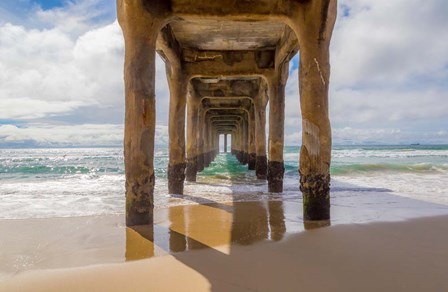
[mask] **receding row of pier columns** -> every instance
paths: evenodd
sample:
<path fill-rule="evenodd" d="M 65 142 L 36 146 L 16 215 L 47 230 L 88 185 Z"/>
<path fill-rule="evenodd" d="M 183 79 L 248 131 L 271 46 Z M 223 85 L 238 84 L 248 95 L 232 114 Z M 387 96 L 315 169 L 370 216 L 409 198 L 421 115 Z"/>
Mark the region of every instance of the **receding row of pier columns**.
<path fill-rule="evenodd" d="M 200 92 L 204 91 L 209 94 L 210 89 L 205 82 L 199 90 L 194 85 L 203 81 L 192 82 L 187 98 L 170 99 L 169 126 L 170 142 L 168 179 L 170 193 L 182 194 L 184 179 L 192 182 L 196 181 L 197 172 L 207 167 L 218 151 L 219 133 L 232 134 L 232 142 L 231 151 L 242 164 L 247 164 L 249 170 L 255 170 L 258 179 L 268 179 L 268 188 L 270 192 L 282 192 L 283 188 L 284 162 L 283 163 L 285 86 L 288 73 L 288 67 L 286 63 L 279 72 L 273 71 L 274 78 L 265 80 L 261 78 L 240 81 L 239 88 L 246 92 L 249 96 L 244 96 L 232 89 L 236 81 L 232 80 L 217 81 L 212 87 L 225 88 L 228 96 L 201 96 Z M 266 147 L 266 108 L 269 101 L 270 106 L 269 117 L 269 147 Z M 185 103 L 182 103 L 183 107 L 179 107 L 179 100 L 187 100 L 186 107 L 187 116 L 186 125 L 187 132 L 185 149 L 184 131 L 185 127 Z M 169 80 L 169 84 L 175 85 L 171 92 L 176 92 L 179 84 L 176 80 Z M 181 157 L 184 150 L 185 156 Z"/>
<path fill-rule="evenodd" d="M 288 76 L 290 60 L 300 48 L 299 88 L 302 116 L 302 145 L 300 155 L 300 186 L 303 196 L 304 220 L 328 220 L 330 215 L 329 190 L 330 183 L 331 131 L 328 113 L 328 91 L 330 71 L 329 45 L 336 16 L 336 0 L 320 0 L 298 1 L 293 0 L 211 1 L 176 0 L 117 0 L 118 20 L 123 31 L 125 43 L 125 57 L 124 74 L 126 99 L 124 148 L 126 181 L 126 222 L 127 226 L 152 223 L 153 218 L 155 120 L 155 56 L 157 51 L 165 63 L 170 94 L 169 111 L 169 146 L 168 187 L 171 194 L 183 194 L 184 180 L 195 181 L 198 173 L 210 164 L 219 151 L 219 133 L 232 134 L 232 152 L 240 162 L 255 170 L 258 179 L 267 179 L 269 192 L 283 192 L 284 156 L 285 87 Z M 266 122 L 269 122 L 269 134 L 265 132 Z M 269 104 L 269 116 L 265 117 L 267 104 Z"/>

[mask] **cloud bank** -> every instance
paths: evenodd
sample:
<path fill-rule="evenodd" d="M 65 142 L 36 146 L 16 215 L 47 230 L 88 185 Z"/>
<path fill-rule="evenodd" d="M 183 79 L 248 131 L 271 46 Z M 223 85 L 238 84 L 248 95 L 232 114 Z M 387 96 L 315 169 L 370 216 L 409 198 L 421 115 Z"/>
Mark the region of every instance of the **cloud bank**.
<path fill-rule="evenodd" d="M 121 145 L 124 114 L 123 65 L 124 52 L 122 34 L 109 1 L 102 0 L 81 0 L 69 2 L 60 7 L 45 9 L 27 0 L 22 9 L 12 8 L 10 0 L 0 6 L 0 41 L 0 146 L 21 145 L 58 146 Z M 331 78 L 330 109 L 334 141 L 340 144 L 373 143 L 448 143 L 448 101 L 448 40 L 442 36 L 448 31 L 448 2 L 443 0 L 416 1 L 412 0 L 389 0 L 341 0 L 331 51 L 332 74 Z M 291 65 L 286 91 L 285 143 L 289 145 L 299 145 L 301 138 L 301 120 L 298 90 L 297 56 Z M 162 60 L 158 57 L 156 82 L 158 141 L 167 142 L 167 124 L 169 94 Z"/>

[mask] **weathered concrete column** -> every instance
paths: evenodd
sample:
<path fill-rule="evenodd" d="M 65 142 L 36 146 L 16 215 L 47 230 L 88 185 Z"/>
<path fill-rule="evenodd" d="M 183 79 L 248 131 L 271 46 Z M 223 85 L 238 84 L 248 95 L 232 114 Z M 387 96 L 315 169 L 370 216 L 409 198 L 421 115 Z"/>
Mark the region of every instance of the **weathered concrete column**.
<path fill-rule="evenodd" d="M 265 127 L 266 119 L 266 107 L 268 99 L 264 88 L 259 91 L 259 95 L 254 99 L 255 111 L 255 123 L 256 133 L 255 137 L 256 149 L 256 175 L 258 179 L 266 179 L 267 171 L 266 143 L 266 131 Z"/>
<path fill-rule="evenodd" d="M 224 153 L 227 153 L 227 133 L 225 133 L 223 134 L 224 138 Z"/>
<path fill-rule="evenodd" d="M 211 161 L 210 157 L 211 141 L 211 124 L 209 118 L 206 116 L 204 120 L 205 131 L 204 132 L 204 167 L 208 167 L 210 165 Z"/>
<path fill-rule="evenodd" d="M 330 69 L 329 54 L 329 47 L 336 16 L 337 0 L 313 0 L 298 6 L 295 17 L 295 24 L 293 28 L 297 34 L 300 46 L 300 71 L 299 76 L 302 119 L 302 144 L 300 156 L 300 180 L 303 199 L 304 220 L 330 220 L 330 172 L 331 150 L 331 130 L 328 112 L 328 96 Z"/>
<path fill-rule="evenodd" d="M 241 121 L 238 122 L 237 127 L 234 138 L 235 145 L 234 152 L 235 156 L 239 161 L 240 144 L 240 139 L 241 133 L 240 135 L 241 130 L 241 126 L 240 125 Z"/>
<path fill-rule="evenodd" d="M 208 140 L 209 132 L 209 126 L 207 121 L 206 114 L 204 114 L 203 125 L 203 165 L 205 169 L 208 165 L 208 154 L 207 156 L 208 150 L 208 144 L 209 138 Z"/>
<path fill-rule="evenodd" d="M 215 140 L 216 142 L 216 134 L 217 136 L 216 130 L 213 124 L 211 122 L 211 141 L 210 158 L 210 163 L 214 161 L 215 155 L 215 151 L 216 145 Z"/>
<path fill-rule="evenodd" d="M 126 226 L 149 224 L 153 222 L 153 193 L 155 180 L 153 163 L 154 151 L 155 119 L 155 54 L 157 34 L 163 25 L 163 21 L 145 10 L 140 1 L 130 1 L 122 0 L 117 7 L 118 20 L 123 31 L 125 46 L 124 80 L 125 86 L 125 118 L 124 141 L 124 151 L 126 186 Z"/>
<path fill-rule="evenodd" d="M 201 103 L 199 103 L 198 114 L 199 121 L 198 125 L 197 138 L 197 147 L 198 145 L 197 154 L 197 171 L 200 172 L 204 170 L 204 122 L 205 124 L 204 115 L 204 109 Z"/>
<path fill-rule="evenodd" d="M 211 163 L 213 159 L 212 159 L 213 141 L 213 127 L 209 117 L 207 120 L 208 128 L 208 142 L 207 161 L 207 167 L 210 166 Z"/>
<path fill-rule="evenodd" d="M 166 72 L 170 91 L 169 125 L 169 154 L 168 177 L 168 190 L 170 194 L 183 194 L 183 190 L 185 177 L 185 169 L 186 165 L 185 160 L 185 113 L 187 89 L 187 79 L 178 68 L 167 66 Z"/>
<path fill-rule="evenodd" d="M 198 156 L 201 155 L 198 145 L 199 143 L 198 139 L 198 135 L 200 127 L 199 122 L 200 124 L 199 111 L 200 99 L 194 94 L 194 90 L 191 90 L 187 102 L 187 155 L 186 176 L 186 180 L 195 183 L 198 169 Z"/>
<path fill-rule="evenodd" d="M 214 158 L 216 157 L 219 152 L 219 135 L 217 130 L 215 128 L 214 139 Z"/>
<path fill-rule="evenodd" d="M 233 132 L 232 141 L 232 148 L 233 154 L 236 158 L 238 156 L 239 146 L 239 126 L 240 128 L 239 124 L 240 122 L 238 121 L 236 129 L 234 133 Z"/>
<path fill-rule="evenodd" d="M 244 165 L 248 163 L 248 120 L 246 116 L 243 120 L 242 137 L 242 144 L 243 142 L 242 149 L 242 164 Z"/>
<path fill-rule="evenodd" d="M 251 170 L 255 170 L 256 162 L 256 154 L 255 133 L 255 129 L 256 131 L 255 124 L 255 108 L 253 102 L 252 104 L 249 113 L 249 126 L 248 124 L 249 130 L 248 155 L 248 169 Z"/>
<path fill-rule="evenodd" d="M 238 143 L 237 158 L 241 164 L 242 162 L 243 164 L 244 147 L 243 138 L 244 132 L 243 127 L 244 129 L 244 118 L 241 118 L 238 129 Z"/>
<path fill-rule="evenodd" d="M 215 128 L 214 143 L 214 160 L 219 153 L 219 134 L 217 130 Z"/>
<path fill-rule="evenodd" d="M 267 79 L 268 86 L 270 110 L 269 115 L 269 145 L 268 178 L 268 191 L 278 193 L 283 191 L 283 186 L 284 164 L 283 158 L 284 136 L 285 103 L 285 87 L 288 74 L 288 63 L 282 63 L 276 70 L 274 75 Z"/>
<path fill-rule="evenodd" d="M 243 165 L 247 162 L 245 161 L 246 157 L 246 132 L 247 134 L 246 121 L 244 117 L 241 122 L 241 134 L 240 138 L 241 144 L 240 158 L 241 162 Z"/>

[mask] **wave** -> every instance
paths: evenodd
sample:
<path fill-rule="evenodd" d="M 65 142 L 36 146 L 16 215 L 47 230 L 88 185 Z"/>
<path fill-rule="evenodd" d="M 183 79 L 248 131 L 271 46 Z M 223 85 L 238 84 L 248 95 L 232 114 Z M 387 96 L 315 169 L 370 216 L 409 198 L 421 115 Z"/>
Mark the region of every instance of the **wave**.
<path fill-rule="evenodd" d="M 444 159 L 448 158 L 448 151 L 444 150 L 421 150 L 403 149 L 392 151 L 359 150 L 333 150 L 332 155 L 332 159 L 351 158 L 431 158 L 437 158 Z"/>
<path fill-rule="evenodd" d="M 334 175 L 348 175 L 365 174 L 373 172 L 378 172 L 413 173 L 448 173 L 448 165 L 444 164 L 438 164 L 436 165 L 428 163 L 406 164 L 383 163 L 379 163 L 361 164 L 355 163 L 357 164 L 337 165 L 331 167 L 331 173 Z"/>
<path fill-rule="evenodd" d="M 99 173 L 119 173 L 123 172 L 120 168 L 114 167 L 97 167 L 73 166 L 61 166 L 39 165 L 23 166 L 17 165 L 12 166 L 0 166 L 0 174 L 28 174 L 32 175 L 43 174 L 55 174 L 59 175 L 70 174 L 76 174 Z"/>

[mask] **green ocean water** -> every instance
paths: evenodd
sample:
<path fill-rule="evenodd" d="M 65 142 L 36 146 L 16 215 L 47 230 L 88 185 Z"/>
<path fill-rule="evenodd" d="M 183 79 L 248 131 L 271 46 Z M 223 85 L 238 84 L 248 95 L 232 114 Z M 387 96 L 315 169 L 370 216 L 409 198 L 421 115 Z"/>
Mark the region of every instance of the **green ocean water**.
<path fill-rule="evenodd" d="M 124 201 L 124 161 L 122 148 L 60 148 L 56 149 L 0 149 L 0 218 L 21 218 L 26 214 L 30 216 L 64 216 L 122 212 Z M 388 189 L 392 192 L 401 193 L 435 202 L 448 203 L 448 145 L 409 145 L 407 146 L 337 146 L 333 147 L 331 168 L 332 180 L 332 189 L 338 191 L 347 189 L 344 185 L 348 184 L 356 186 L 350 190 L 365 191 L 374 188 Z M 187 191 L 194 193 L 201 193 L 206 198 L 216 199 L 214 195 L 227 196 L 232 193 L 252 192 L 258 194 L 266 192 L 266 182 L 257 180 L 254 171 L 248 171 L 246 166 L 242 165 L 229 153 L 221 153 L 198 177 L 198 184 L 187 184 Z M 157 204 L 162 205 L 167 204 L 167 176 L 168 154 L 166 147 L 160 147 L 155 150 L 154 160 L 156 179 L 155 199 Z M 298 194 L 299 147 L 284 147 L 285 174 L 285 193 Z"/>
<path fill-rule="evenodd" d="M 122 148 L 59 148 L 57 149 L 0 149 L 0 180 L 12 180 L 24 178 L 43 179 L 47 177 L 56 178 L 63 176 L 81 174 L 123 174 L 124 170 Z M 448 145 L 416 145 L 414 146 L 334 146 L 332 154 L 331 174 L 336 175 L 347 175 L 352 173 L 387 172 L 414 172 L 419 173 L 448 171 Z M 229 152 L 228 155 L 221 154 L 211 166 L 203 171 L 203 175 L 209 176 L 216 175 L 239 175 L 247 172 L 247 167 L 239 164 Z M 284 150 L 284 157 L 286 173 L 296 172 L 299 165 L 299 159 L 300 147 L 288 146 Z M 166 148 L 156 149 L 154 163 L 157 177 L 166 178 L 167 173 L 168 153 Z"/>

